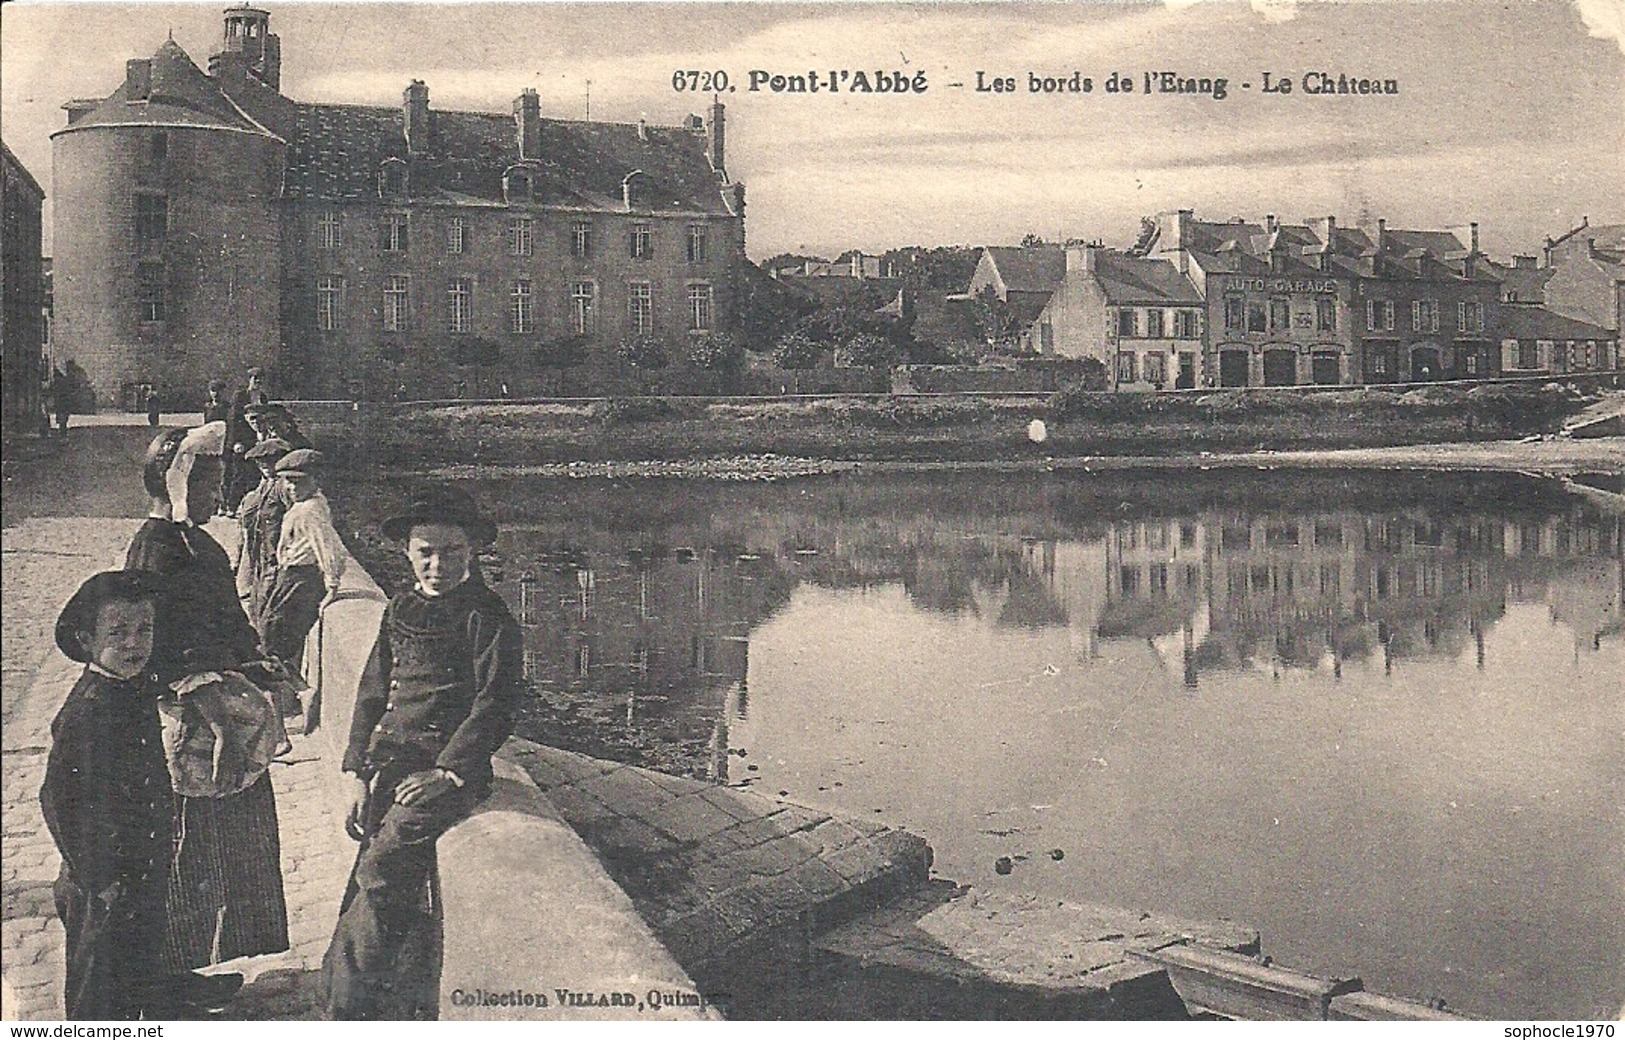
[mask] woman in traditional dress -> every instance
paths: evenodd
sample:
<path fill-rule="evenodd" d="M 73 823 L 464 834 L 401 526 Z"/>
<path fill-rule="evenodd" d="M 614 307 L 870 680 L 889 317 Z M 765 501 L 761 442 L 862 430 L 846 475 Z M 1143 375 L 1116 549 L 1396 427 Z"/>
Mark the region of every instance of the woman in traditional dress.
<path fill-rule="evenodd" d="M 179 973 L 236 958 L 286 951 L 289 947 L 275 799 L 267 769 L 271 756 L 287 743 L 280 718 L 264 689 L 276 676 L 262 659 L 257 633 L 242 610 L 228 553 L 197 523 L 212 516 L 218 501 L 226 424 L 215 421 L 188 431 L 169 431 L 152 441 L 142 477 L 153 505 L 129 547 L 125 568 L 160 573 L 168 578 L 157 602 L 155 642 L 149 668 L 171 692 L 159 703 L 177 806 L 176 847 L 167 891 L 167 927 L 163 952 L 167 969 Z"/>

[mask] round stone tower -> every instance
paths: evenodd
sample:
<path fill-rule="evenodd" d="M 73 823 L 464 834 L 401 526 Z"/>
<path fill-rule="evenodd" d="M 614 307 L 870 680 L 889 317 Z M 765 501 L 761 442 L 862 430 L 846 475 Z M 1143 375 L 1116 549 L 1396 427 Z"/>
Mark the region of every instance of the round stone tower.
<path fill-rule="evenodd" d="M 55 327 L 57 355 L 72 380 L 88 385 L 99 408 L 132 408 L 143 383 L 156 386 L 167 409 L 197 405 L 210 377 L 239 378 L 248 365 L 274 365 L 279 338 L 279 200 L 285 160 L 285 142 L 235 105 L 172 39 L 150 58 L 129 60 L 124 85 L 102 101 L 68 103 L 69 125 L 53 135 Z M 243 43 L 265 67 L 265 13 L 238 8 Z"/>

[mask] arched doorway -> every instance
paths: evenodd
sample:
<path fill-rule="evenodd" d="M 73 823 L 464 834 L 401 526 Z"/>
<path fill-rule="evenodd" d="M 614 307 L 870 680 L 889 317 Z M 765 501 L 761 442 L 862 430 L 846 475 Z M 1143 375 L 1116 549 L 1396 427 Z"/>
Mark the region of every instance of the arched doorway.
<path fill-rule="evenodd" d="M 1440 351 L 1436 346 L 1414 347 L 1411 354 L 1411 380 L 1415 382 L 1436 381 L 1443 377 Z"/>
<path fill-rule="evenodd" d="M 1219 355 L 1219 386 L 1224 387 L 1246 387 L 1249 381 L 1249 350 L 1244 347 L 1233 349 L 1221 349 Z"/>
<path fill-rule="evenodd" d="M 1295 350 L 1289 348 L 1265 349 L 1263 356 L 1263 382 L 1265 386 L 1291 386 L 1297 384 L 1297 355 Z"/>

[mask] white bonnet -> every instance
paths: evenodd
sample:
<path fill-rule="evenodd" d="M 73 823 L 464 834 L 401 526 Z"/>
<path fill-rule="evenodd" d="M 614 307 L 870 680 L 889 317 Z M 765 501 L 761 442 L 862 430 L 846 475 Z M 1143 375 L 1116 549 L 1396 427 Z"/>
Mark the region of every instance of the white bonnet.
<path fill-rule="evenodd" d="M 165 475 L 165 483 L 169 496 L 174 520 L 183 522 L 189 520 L 186 494 L 189 475 L 197 456 L 219 456 L 223 454 L 225 442 L 225 421 L 214 421 L 192 428 L 178 444 L 175 455 Z M 206 522 L 209 517 L 198 518 L 197 522 Z"/>

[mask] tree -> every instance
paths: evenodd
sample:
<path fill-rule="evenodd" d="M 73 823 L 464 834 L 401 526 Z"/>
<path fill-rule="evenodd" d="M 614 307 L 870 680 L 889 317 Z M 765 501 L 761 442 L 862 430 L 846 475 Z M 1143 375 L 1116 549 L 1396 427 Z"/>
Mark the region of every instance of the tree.
<path fill-rule="evenodd" d="M 898 361 L 900 353 L 894 344 L 882 336 L 867 331 L 854 334 L 836 350 L 835 360 L 838 367 L 889 368 Z"/>
<path fill-rule="evenodd" d="M 560 393 L 564 370 L 580 366 L 587 358 L 587 338 L 580 334 L 561 337 L 543 342 L 535 349 L 532 359 L 537 366 L 555 371 L 553 393 Z"/>
<path fill-rule="evenodd" d="M 1021 248 L 1029 248 L 1046 245 L 1046 240 L 1036 233 L 1032 232 L 1028 232 L 1020 241 Z"/>
<path fill-rule="evenodd" d="M 617 345 L 616 354 L 619 359 L 633 368 L 653 370 L 663 368 L 671 362 L 671 352 L 667 345 L 657 338 L 646 334 L 639 334 L 624 339 Z"/>
<path fill-rule="evenodd" d="M 1141 257 L 1148 255 L 1153 241 L 1158 232 L 1157 221 L 1152 217 L 1144 216 L 1140 218 L 1140 230 L 1139 235 L 1134 245 L 1128 252 L 1132 255 Z"/>
<path fill-rule="evenodd" d="M 796 330 L 783 335 L 774 346 L 772 357 L 774 362 L 778 367 L 790 370 L 807 370 L 816 366 L 824 348 L 804 331 Z"/>
<path fill-rule="evenodd" d="M 705 331 L 690 337 L 685 360 L 696 368 L 719 373 L 726 373 L 735 369 L 743 362 L 743 350 L 732 336 L 725 332 Z"/>
<path fill-rule="evenodd" d="M 990 285 L 977 294 L 972 309 L 973 319 L 989 346 L 1005 346 L 1014 340 L 1018 332 L 1007 302 L 999 299 L 995 291 Z"/>

